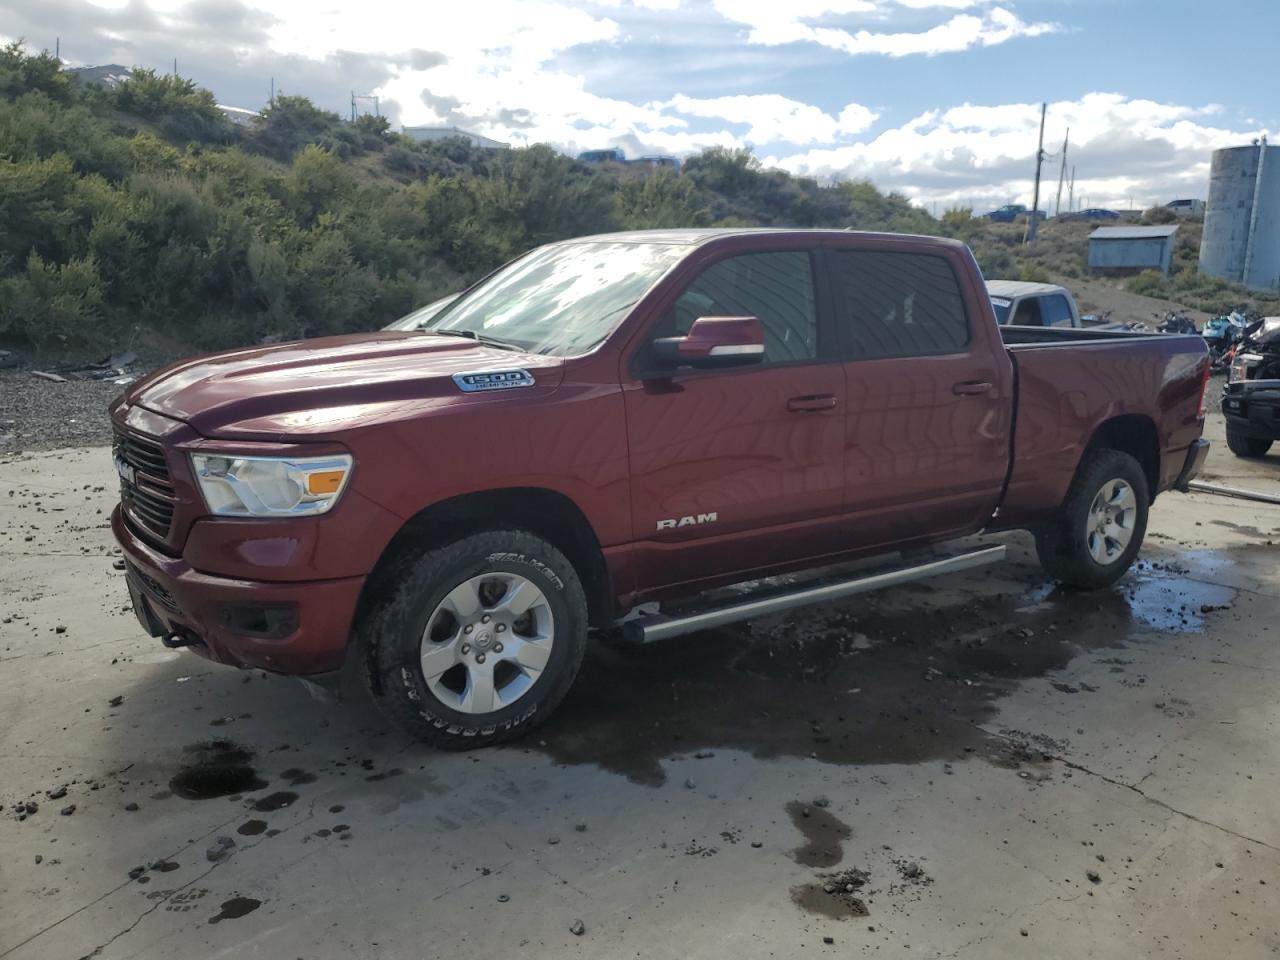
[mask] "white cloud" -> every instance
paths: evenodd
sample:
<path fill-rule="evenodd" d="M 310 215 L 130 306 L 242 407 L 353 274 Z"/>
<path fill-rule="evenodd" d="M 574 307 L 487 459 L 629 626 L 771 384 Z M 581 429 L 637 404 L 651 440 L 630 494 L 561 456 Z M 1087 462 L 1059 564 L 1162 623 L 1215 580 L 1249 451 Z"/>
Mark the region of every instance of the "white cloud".
<path fill-rule="evenodd" d="M 678 95 L 664 106 L 679 114 L 726 121 L 732 124 L 746 124 L 749 128 L 744 139 L 759 146 L 784 141 L 793 144 L 830 143 L 866 129 L 876 120 L 877 114 L 869 108 L 857 103 L 848 104 L 836 118 L 817 107 L 776 94 L 729 96 L 699 99 Z"/>
<path fill-rule="evenodd" d="M 1050 22 L 1025 22 L 1004 7 L 993 7 L 979 15 L 961 14 L 925 30 L 892 32 L 867 29 L 852 30 L 822 24 L 832 17 L 854 14 L 874 14 L 882 20 L 889 9 L 882 0 L 798 0 L 794 4 L 765 0 L 714 0 L 715 9 L 728 20 L 748 25 L 748 42 L 772 46 L 800 42 L 810 42 L 852 55 L 878 54 L 893 57 L 939 54 L 998 44 L 1020 37 L 1032 37 L 1058 31 L 1061 26 Z M 986 0 L 890 0 L 895 4 L 917 10 L 936 7 L 963 9 L 983 4 Z"/>
<path fill-rule="evenodd" d="M 988 206 L 1014 200 L 1030 204 L 1040 104 L 966 105 L 927 112 L 864 141 L 769 157 L 765 162 L 796 173 L 822 178 L 868 178 L 885 189 L 896 189 L 922 203 Z M 1231 130 L 1205 122 L 1221 110 L 1213 104 L 1198 107 L 1129 98 L 1117 93 L 1090 93 L 1076 100 L 1049 103 L 1045 150 L 1059 152 L 1067 127 L 1071 130 L 1067 164 L 1077 167 L 1076 195 L 1096 206 L 1147 204 L 1176 195 L 1204 195 L 1212 150 L 1244 142 L 1259 132 Z M 1050 196 L 1056 189 L 1060 161 L 1056 155 L 1045 164 L 1044 176 Z"/>

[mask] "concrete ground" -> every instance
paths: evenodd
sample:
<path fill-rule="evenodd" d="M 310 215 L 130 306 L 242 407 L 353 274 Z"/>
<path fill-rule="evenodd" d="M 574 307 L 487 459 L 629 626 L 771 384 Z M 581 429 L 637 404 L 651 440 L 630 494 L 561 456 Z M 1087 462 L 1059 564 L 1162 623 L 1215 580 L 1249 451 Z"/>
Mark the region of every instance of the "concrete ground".
<path fill-rule="evenodd" d="M 704 957 L 881 956 L 897 958 L 1272 957 L 1280 953 L 1280 565 L 1280 508 L 1202 495 L 1164 495 L 1156 506 L 1141 563 L 1116 589 L 1092 595 L 1061 593 L 1043 581 L 1023 535 L 1007 535 L 1013 561 L 990 570 L 694 637 L 638 653 L 597 647 L 559 716 L 521 745 L 466 754 L 435 753 L 392 733 L 365 702 L 323 706 L 294 682 L 212 666 L 143 637 L 130 611 L 106 526 L 115 484 L 107 450 L 97 448 L 25 455 L 0 467 L 0 958 L 281 958 Z M 1241 486 L 1280 490 L 1280 457 L 1239 462 L 1217 446 L 1208 471 Z"/>

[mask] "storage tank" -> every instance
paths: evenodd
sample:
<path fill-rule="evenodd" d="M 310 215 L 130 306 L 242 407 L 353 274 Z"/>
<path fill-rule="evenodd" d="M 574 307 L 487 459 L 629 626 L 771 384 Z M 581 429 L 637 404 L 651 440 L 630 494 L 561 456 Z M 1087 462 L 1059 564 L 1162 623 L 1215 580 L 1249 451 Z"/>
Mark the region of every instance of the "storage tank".
<path fill-rule="evenodd" d="M 1212 155 L 1209 193 L 1200 250 L 1199 269 L 1208 275 L 1258 288 L 1280 289 L 1280 147 L 1268 146 L 1264 137 L 1258 144 L 1217 150 Z"/>

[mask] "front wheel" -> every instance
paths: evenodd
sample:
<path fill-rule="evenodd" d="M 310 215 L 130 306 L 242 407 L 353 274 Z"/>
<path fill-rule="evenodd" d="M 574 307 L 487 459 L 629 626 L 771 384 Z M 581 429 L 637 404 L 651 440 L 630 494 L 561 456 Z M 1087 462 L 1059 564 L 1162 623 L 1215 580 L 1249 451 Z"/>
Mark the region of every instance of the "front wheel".
<path fill-rule="evenodd" d="M 1259 458 L 1265 455 L 1271 448 L 1273 441 L 1265 438 L 1254 438 L 1228 427 L 1226 434 L 1228 448 L 1236 455 L 1245 458 Z"/>
<path fill-rule="evenodd" d="M 1065 584 L 1082 589 L 1095 589 L 1111 585 L 1127 571 L 1142 544 L 1148 519 L 1149 493 L 1146 476 L 1134 457 L 1120 451 L 1105 449 L 1089 452 L 1078 469 L 1057 518 L 1036 534 L 1037 554 L 1046 573 Z"/>
<path fill-rule="evenodd" d="M 565 696 L 578 671 L 585 651 L 587 616 L 585 596 L 575 569 L 555 546 L 525 531 L 497 531 L 473 535 L 424 553 L 404 566 L 397 580 L 374 603 L 358 629 L 369 688 L 384 715 L 411 736 L 445 749 L 463 749 L 502 742 L 519 736 L 547 717 Z"/>

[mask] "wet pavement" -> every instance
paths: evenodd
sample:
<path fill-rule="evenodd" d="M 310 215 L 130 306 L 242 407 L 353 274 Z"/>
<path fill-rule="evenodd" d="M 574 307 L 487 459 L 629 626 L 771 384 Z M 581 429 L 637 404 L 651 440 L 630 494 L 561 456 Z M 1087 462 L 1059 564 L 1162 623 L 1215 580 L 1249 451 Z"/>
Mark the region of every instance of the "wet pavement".
<path fill-rule="evenodd" d="M 1206 496 L 1166 495 L 1156 506 L 1141 564 L 1115 589 L 1092 595 L 1061 591 L 1044 582 L 1022 534 L 996 538 L 1011 548 L 1008 564 L 635 650 L 596 645 L 561 712 L 522 743 L 469 754 L 437 754 L 392 732 L 365 701 L 320 705 L 298 683 L 213 666 L 140 635 L 104 527 L 112 499 L 110 455 L 99 448 L 0 461 L 0 960 L 54 957 L 442 957 L 545 956 L 636 957 L 848 955 L 907 957 L 1268 957 L 1280 952 L 1280 761 L 1279 508 Z M 1276 465 L 1223 462 L 1238 486 L 1276 483 Z"/>

